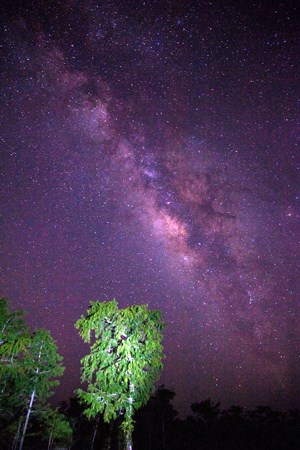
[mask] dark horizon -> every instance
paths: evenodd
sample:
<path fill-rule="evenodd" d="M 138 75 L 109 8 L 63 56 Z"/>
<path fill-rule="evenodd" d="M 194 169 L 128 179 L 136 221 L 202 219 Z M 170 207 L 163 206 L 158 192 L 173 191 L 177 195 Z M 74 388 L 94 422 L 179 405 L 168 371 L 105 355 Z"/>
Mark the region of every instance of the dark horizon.
<path fill-rule="evenodd" d="M 55 396 L 56 400 L 69 398 L 80 383 L 80 360 L 86 350 L 73 325 L 86 312 L 90 300 L 106 301 L 116 298 L 120 307 L 147 303 L 151 309 L 159 309 L 166 324 L 164 343 L 166 358 L 160 382 L 177 393 L 175 407 L 184 415 L 192 403 L 209 397 L 225 408 L 233 404 L 251 408 L 264 404 L 283 411 L 300 406 L 299 369 L 300 365 L 299 248 L 299 113 L 296 106 L 299 95 L 299 28 L 296 2 L 208 2 L 147 1 L 136 4 L 119 0 L 79 2 L 44 1 L 4 2 L 1 7 L 3 64 L 1 79 L 2 204 L 1 209 L 2 253 L 1 295 L 9 299 L 13 309 L 25 309 L 30 326 L 50 329 L 64 358 L 65 374 Z"/>

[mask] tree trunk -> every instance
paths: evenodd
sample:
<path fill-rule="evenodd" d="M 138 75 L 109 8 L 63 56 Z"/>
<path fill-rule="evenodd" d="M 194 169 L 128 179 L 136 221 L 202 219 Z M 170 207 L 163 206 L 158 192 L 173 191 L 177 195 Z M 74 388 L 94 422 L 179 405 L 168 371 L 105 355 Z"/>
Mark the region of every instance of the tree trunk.
<path fill-rule="evenodd" d="M 35 397 L 36 392 L 34 388 L 31 395 L 31 396 L 29 405 L 23 429 L 19 447 L 19 450 L 21 450 L 23 449 L 23 445 L 27 429 L 29 419 L 32 411 L 32 407 Z"/>
<path fill-rule="evenodd" d="M 49 437 L 48 445 L 47 450 L 50 450 L 52 446 L 52 440 L 53 432 L 53 428 L 52 430 Z"/>
<path fill-rule="evenodd" d="M 94 445 L 98 429 L 99 423 L 99 417 L 98 417 L 96 422 L 94 431 L 91 444 L 90 449 L 91 450 L 95 449 L 94 448 Z"/>
<path fill-rule="evenodd" d="M 21 427 L 22 421 L 22 417 L 20 417 L 17 430 L 15 435 L 14 438 L 12 446 L 12 450 L 16 450 L 19 438 Z"/>
<path fill-rule="evenodd" d="M 126 450 L 132 450 L 133 446 L 132 448 L 132 433 L 130 432 L 129 431 L 126 435 Z"/>
<path fill-rule="evenodd" d="M 105 438 L 104 443 L 104 450 L 109 450 L 111 449 L 112 435 L 113 428 L 114 424 L 112 420 L 109 425 L 109 427 L 108 436 Z M 119 448 L 119 443 L 118 445 L 118 450 Z"/>
<path fill-rule="evenodd" d="M 163 450 L 167 449 L 166 448 L 166 442 L 165 429 L 164 414 L 162 414 L 162 442 L 163 448 L 162 446 Z"/>
<path fill-rule="evenodd" d="M 152 435 L 150 421 L 148 421 L 148 450 L 152 450 Z"/>
<path fill-rule="evenodd" d="M 27 429 L 28 423 L 30 417 L 31 411 L 32 413 L 32 408 L 36 393 L 36 390 L 34 386 L 30 399 L 29 407 L 28 408 L 26 417 L 24 425 L 20 442 L 19 450 L 22 450 Z M 39 351 L 38 357 L 38 361 L 40 361 L 42 352 L 43 344 L 41 344 Z M 39 373 L 39 367 L 37 367 L 35 372 L 37 377 Z M 36 385 L 37 378 L 34 385 L 35 387 Z"/>
<path fill-rule="evenodd" d="M 132 408 L 133 401 L 134 385 L 130 380 L 129 388 L 130 392 L 129 403 L 128 412 L 130 424 L 130 430 L 127 431 L 126 436 L 126 450 L 132 450 L 132 433 L 131 429 L 133 412 L 133 406 Z"/>

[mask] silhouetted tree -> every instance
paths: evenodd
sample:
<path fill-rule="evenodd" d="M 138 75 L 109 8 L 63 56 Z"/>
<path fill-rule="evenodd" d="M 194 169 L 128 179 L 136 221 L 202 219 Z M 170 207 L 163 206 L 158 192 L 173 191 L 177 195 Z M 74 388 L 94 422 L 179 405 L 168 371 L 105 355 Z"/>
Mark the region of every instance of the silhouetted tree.
<path fill-rule="evenodd" d="M 66 417 L 70 424 L 72 428 L 73 432 L 73 443 L 72 448 L 75 449 L 89 448 L 90 447 L 95 426 L 95 420 L 89 420 L 84 413 L 84 411 L 87 406 L 79 402 L 79 398 L 70 398 L 68 402 L 63 402 L 60 404 L 59 411 Z"/>
<path fill-rule="evenodd" d="M 212 426 L 216 422 L 219 417 L 220 411 L 220 402 L 214 404 L 210 398 L 209 398 L 199 403 L 194 403 L 191 405 L 191 409 L 196 419 L 204 428 L 208 428 Z"/>
<path fill-rule="evenodd" d="M 159 448 L 163 450 L 172 447 L 174 431 L 174 420 L 177 414 L 171 402 L 175 396 L 175 392 L 166 388 L 162 384 L 150 398 L 146 405 L 140 410 L 136 416 L 136 431 L 134 435 L 134 440 L 137 444 L 137 448 L 144 449 L 148 449 Z"/>

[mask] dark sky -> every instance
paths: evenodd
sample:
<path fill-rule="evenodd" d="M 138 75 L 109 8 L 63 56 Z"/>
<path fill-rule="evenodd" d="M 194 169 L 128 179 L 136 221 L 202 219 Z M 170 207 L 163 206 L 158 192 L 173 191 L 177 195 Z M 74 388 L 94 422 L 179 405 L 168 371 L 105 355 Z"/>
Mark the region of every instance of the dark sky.
<path fill-rule="evenodd" d="M 116 297 L 121 307 L 148 302 L 150 308 L 161 310 L 167 326 L 165 333 L 165 367 L 160 381 L 177 392 L 177 407 L 184 412 L 190 403 L 210 397 L 224 406 L 235 404 L 252 407 L 262 403 L 283 409 L 299 406 L 300 337 L 299 272 L 299 158 L 297 147 L 299 135 L 299 30 L 297 23 L 296 1 L 119 1 L 5 1 L 1 13 L 2 68 L 1 73 L 1 228 L 2 294 L 10 299 L 12 307 L 25 309 L 31 326 L 49 328 L 57 341 L 67 367 L 59 393 L 60 398 L 70 396 L 79 384 L 79 360 L 86 350 L 74 328 L 74 322 L 86 311 L 90 300 L 109 300 Z"/>

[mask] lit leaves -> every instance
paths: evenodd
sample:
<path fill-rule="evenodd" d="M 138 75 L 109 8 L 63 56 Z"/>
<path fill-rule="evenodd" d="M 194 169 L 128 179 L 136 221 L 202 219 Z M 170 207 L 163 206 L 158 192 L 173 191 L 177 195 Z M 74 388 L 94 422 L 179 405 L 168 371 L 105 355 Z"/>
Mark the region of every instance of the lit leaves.
<path fill-rule="evenodd" d="M 162 367 L 163 350 L 161 345 L 163 325 L 159 312 L 149 310 L 147 305 L 135 305 L 119 310 L 116 299 L 109 302 L 91 302 L 86 317 L 82 316 L 75 325 L 84 341 L 90 344 L 90 353 L 82 359 L 82 381 L 88 383 L 86 392 L 80 389 L 77 392 L 80 400 L 88 405 L 86 411 L 87 417 L 95 417 L 98 413 L 102 413 L 106 422 L 116 418 L 120 413 L 124 414 L 125 420 L 123 426 L 124 431 L 132 426 L 132 412 L 147 402 Z"/>

